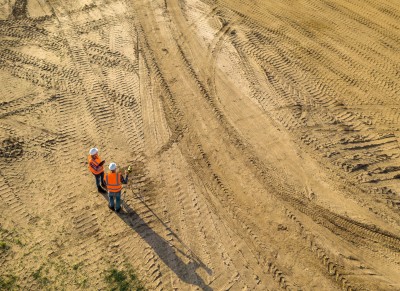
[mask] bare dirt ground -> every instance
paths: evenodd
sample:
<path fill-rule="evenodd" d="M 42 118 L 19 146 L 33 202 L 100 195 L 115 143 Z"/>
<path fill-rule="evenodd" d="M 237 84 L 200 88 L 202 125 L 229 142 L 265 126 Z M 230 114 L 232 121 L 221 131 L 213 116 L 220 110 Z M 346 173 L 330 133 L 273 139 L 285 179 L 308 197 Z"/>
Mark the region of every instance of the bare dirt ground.
<path fill-rule="evenodd" d="M 122 269 L 129 264 L 149 290 L 400 290 L 400 8 L 397 0 L 326 0 L 252 0 L 80 0 L 2 0 L 0 4 L 0 239 L 1 285 L 22 289 L 107 289 L 103 274 L 110 268 Z M 96 192 L 93 176 L 87 170 L 87 152 L 93 146 L 99 147 L 101 158 L 124 167 L 131 164 L 134 170 L 125 194 L 123 211 L 119 215 L 110 211 L 104 196 Z"/>

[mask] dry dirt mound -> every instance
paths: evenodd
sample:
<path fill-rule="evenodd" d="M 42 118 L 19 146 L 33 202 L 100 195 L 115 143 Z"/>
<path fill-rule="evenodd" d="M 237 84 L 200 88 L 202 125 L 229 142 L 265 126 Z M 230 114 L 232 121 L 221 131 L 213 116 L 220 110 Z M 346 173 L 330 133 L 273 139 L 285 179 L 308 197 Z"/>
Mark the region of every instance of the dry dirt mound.
<path fill-rule="evenodd" d="M 397 1 L 343 0 L 326 1 L 154 0 L 80 0 L 17 0 L 4 2 L 0 8 L 0 193 L 0 208 L 0 288 L 43 289 L 107 289 L 107 270 L 129 274 L 131 267 L 149 290 L 339 290 L 400 290 L 400 151 L 399 145 L 400 107 L 399 9 Z M 94 180 L 87 168 L 87 151 L 94 146 L 99 148 L 101 157 L 122 167 L 133 166 L 133 171 L 123 196 L 123 211 L 117 215 L 108 209 L 106 197 L 96 192 Z"/>

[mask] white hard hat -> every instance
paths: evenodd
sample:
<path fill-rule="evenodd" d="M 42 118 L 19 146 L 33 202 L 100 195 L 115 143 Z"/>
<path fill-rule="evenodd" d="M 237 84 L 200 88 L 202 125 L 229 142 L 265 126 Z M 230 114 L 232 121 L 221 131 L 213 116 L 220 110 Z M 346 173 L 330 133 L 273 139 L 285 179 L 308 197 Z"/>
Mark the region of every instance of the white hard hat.
<path fill-rule="evenodd" d="M 111 170 L 115 170 L 117 166 L 115 163 L 110 163 L 109 168 Z"/>
<path fill-rule="evenodd" d="M 89 152 L 90 155 L 94 155 L 98 153 L 98 149 L 96 148 L 91 148 Z"/>

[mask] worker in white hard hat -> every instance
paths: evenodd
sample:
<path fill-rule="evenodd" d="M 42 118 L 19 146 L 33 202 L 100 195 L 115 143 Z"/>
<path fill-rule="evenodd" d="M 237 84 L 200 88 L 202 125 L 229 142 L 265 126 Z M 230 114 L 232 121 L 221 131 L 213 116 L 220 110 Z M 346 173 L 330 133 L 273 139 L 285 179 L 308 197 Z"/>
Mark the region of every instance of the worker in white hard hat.
<path fill-rule="evenodd" d="M 96 148 L 91 148 L 89 152 L 88 161 L 88 167 L 91 172 L 95 177 L 96 183 L 97 188 L 99 193 L 103 193 L 107 192 L 101 187 L 107 188 L 104 182 L 104 169 L 103 165 L 105 162 L 105 160 L 101 161 L 101 159 L 98 154 L 98 149 Z"/>
<path fill-rule="evenodd" d="M 104 181 L 106 185 L 108 193 L 109 199 L 109 208 L 113 210 L 114 210 L 114 196 L 115 198 L 115 211 L 118 212 L 120 211 L 120 198 L 121 196 L 122 184 L 127 184 L 128 180 L 128 174 L 125 170 L 125 179 L 120 172 L 117 172 L 117 165 L 113 162 L 109 164 L 110 173 L 109 171 L 104 177 Z"/>

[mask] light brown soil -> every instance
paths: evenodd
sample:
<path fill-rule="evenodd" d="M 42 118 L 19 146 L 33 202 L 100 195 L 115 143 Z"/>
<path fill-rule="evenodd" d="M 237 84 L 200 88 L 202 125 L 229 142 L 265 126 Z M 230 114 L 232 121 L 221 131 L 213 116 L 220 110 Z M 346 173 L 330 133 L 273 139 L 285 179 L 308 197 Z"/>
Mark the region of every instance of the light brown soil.
<path fill-rule="evenodd" d="M 80 0 L 2 0 L 0 11 L 0 68 L 0 240 L 9 247 L 0 250 L 0 274 L 3 279 L 12 275 L 21 289 L 105 289 L 104 270 L 132 265 L 148 290 L 400 290 L 400 10 L 397 0 L 371 1 L 267 0 Z M 114 160 L 120 167 L 133 166 L 133 171 L 123 196 L 123 210 L 119 215 L 108 210 L 106 197 L 98 193 L 92 176 L 87 169 L 88 149 L 97 146 L 106 164 Z"/>

